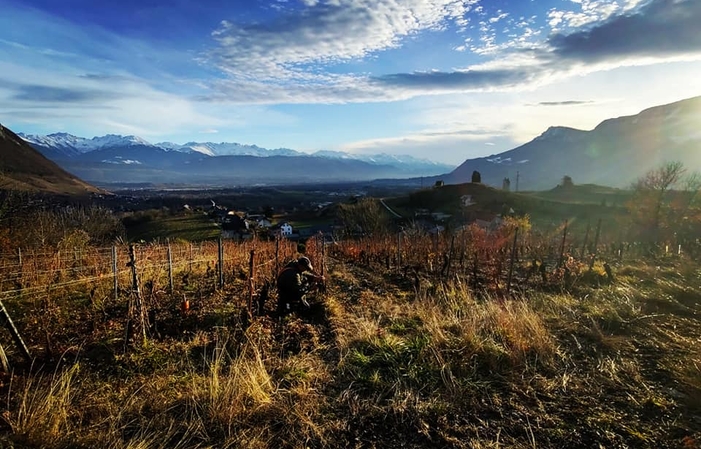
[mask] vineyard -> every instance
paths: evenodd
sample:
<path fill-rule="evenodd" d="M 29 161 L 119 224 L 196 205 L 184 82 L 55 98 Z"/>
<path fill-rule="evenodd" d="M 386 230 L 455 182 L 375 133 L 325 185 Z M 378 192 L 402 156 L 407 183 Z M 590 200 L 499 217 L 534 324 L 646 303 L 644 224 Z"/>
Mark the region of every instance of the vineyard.
<path fill-rule="evenodd" d="M 13 447 L 457 447 L 698 447 L 701 425 L 701 353 L 698 349 L 701 276 L 693 244 L 668 243 L 654 261 L 644 245 L 606 241 L 599 222 L 582 235 L 571 235 L 566 224 L 543 234 L 530 229 L 527 223 L 513 221 L 489 231 L 475 226 L 440 234 L 406 232 L 348 240 L 319 235 L 302 245 L 284 240 L 123 245 L 100 247 L 66 241 L 53 251 L 23 250 L 1 256 L 0 298 L 27 348 L 27 355 L 4 329 L 0 338 L 9 368 L 1 379 L 5 400 L 0 440 Z M 280 320 L 275 314 L 274 279 L 280 268 L 303 252 L 327 280 L 326 288 L 310 294 L 311 311 Z"/>

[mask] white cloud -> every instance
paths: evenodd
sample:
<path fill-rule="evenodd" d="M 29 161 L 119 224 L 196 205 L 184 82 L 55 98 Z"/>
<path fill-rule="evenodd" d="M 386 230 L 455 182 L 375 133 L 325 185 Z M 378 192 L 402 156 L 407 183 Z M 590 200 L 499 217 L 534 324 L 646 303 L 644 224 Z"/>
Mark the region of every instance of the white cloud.
<path fill-rule="evenodd" d="M 582 0 L 570 2 L 571 8 L 549 11 L 540 25 L 536 17 L 512 17 L 508 12 L 499 10 L 488 13 L 485 7 L 476 1 L 440 0 L 340 0 L 333 2 L 318 2 L 299 11 L 288 11 L 271 22 L 259 24 L 243 24 L 224 22 L 213 34 L 219 46 L 205 59 L 225 72 L 226 78 L 213 84 L 213 92 L 205 95 L 201 99 L 247 103 L 328 103 L 394 101 L 427 94 L 523 89 L 530 89 L 559 79 L 623 66 L 696 59 L 701 52 L 694 39 L 660 39 L 666 35 L 688 36 L 688 18 L 675 12 L 670 12 L 666 26 L 657 26 L 656 34 L 657 43 L 647 43 L 650 38 L 629 23 L 652 23 L 667 0 Z M 331 69 L 338 64 L 369 59 L 382 52 L 397 48 L 413 36 L 429 30 L 442 32 L 451 24 L 460 31 L 470 19 L 469 14 L 479 18 L 476 37 L 465 37 L 463 42 L 449 47 L 462 54 L 480 55 L 484 63 L 463 65 L 448 72 L 432 71 L 382 74 L 348 73 Z M 670 11 L 685 11 L 692 17 L 696 14 L 695 0 L 679 0 L 670 5 Z M 588 40 L 612 32 L 619 22 L 622 32 L 588 46 Z M 688 47 L 689 51 L 678 51 L 675 45 Z"/>
<path fill-rule="evenodd" d="M 479 0 L 408 0 L 401 2 L 394 0 L 340 0 L 333 2 L 308 2 L 302 11 L 285 13 L 269 23 L 259 24 L 240 24 L 225 20 L 212 34 L 219 47 L 202 58 L 202 62 L 214 64 L 229 78 L 214 85 L 220 94 L 212 97 L 221 100 L 268 102 L 305 102 L 311 94 L 321 102 L 332 102 L 378 98 L 397 98 L 397 95 L 384 95 L 371 85 L 367 75 L 337 75 L 325 70 L 328 65 L 363 59 L 383 51 L 400 47 L 405 39 L 422 31 L 443 29 L 450 23 L 463 28 L 468 22 L 467 14 Z"/>

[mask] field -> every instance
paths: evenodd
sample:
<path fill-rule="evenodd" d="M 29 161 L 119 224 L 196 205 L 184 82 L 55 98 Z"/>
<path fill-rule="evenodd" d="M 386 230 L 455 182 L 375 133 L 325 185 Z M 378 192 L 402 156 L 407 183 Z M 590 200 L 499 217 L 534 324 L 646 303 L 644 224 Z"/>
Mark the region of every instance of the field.
<path fill-rule="evenodd" d="M 205 214 L 188 213 L 188 214 L 157 216 L 137 223 L 127 228 L 127 236 L 130 241 L 151 241 L 161 239 L 196 241 L 210 240 L 218 237 L 221 233 L 221 228 L 218 226 Z"/>
<path fill-rule="evenodd" d="M 686 254 L 644 260 L 633 252 L 616 253 L 606 241 L 581 253 L 582 236 L 573 237 L 562 252 L 558 236 L 524 235 L 515 247 L 509 230 L 499 239 L 474 228 L 453 239 L 418 235 L 372 237 L 324 246 L 319 239 L 307 240 L 305 252 L 327 277 L 327 289 L 311 295 L 312 311 L 278 320 L 274 315 L 275 292 L 260 311 L 258 301 L 280 265 L 296 256 L 297 246 L 287 242 L 225 243 L 220 252 L 215 242 L 138 245 L 135 249 L 137 282 L 135 290 L 126 247 L 89 247 L 68 251 L 4 255 L 0 295 L 33 357 L 27 362 L 5 332 L 2 341 L 12 370 L 3 376 L 2 444 L 11 447 L 161 448 L 220 447 L 406 447 L 509 448 L 602 447 L 699 448 L 701 433 L 701 267 Z M 531 255 L 538 253 L 543 261 L 535 272 Z"/>

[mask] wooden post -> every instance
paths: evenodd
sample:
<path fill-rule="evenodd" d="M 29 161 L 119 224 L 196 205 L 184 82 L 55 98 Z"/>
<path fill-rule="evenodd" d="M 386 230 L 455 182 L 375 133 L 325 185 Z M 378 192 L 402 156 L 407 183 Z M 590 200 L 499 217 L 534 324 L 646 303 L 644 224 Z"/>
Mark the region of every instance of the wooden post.
<path fill-rule="evenodd" d="M 568 230 L 568 221 L 565 221 L 563 236 L 562 242 L 560 250 L 560 254 L 558 263 L 558 267 L 562 267 L 564 260 L 564 255 L 567 236 Z"/>
<path fill-rule="evenodd" d="M 189 271 L 192 272 L 193 266 L 193 245 L 191 242 L 189 245 Z"/>
<path fill-rule="evenodd" d="M 4 305 L 4 304 L 0 299 L 0 320 L 6 327 L 10 332 L 13 339 L 15 343 L 19 348 L 23 356 L 27 362 L 31 363 L 33 359 L 30 353 L 19 332 L 15 326 L 7 310 Z"/>
<path fill-rule="evenodd" d="M 401 269 L 402 263 L 402 234 L 400 231 L 397 236 L 397 263 L 399 268 Z"/>
<path fill-rule="evenodd" d="M 23 288 L 23 264 L 21 247 L 19 248 L 18 249 L 18 267 L 19 277 L 18 281 L 19 289 L 22 290 Z M 34 264 L 36 264 L 36 252 L 34 252 Z"/>
<path fill-rule="evenodd" d="M 326 255 L 326 246 L 325 241 L 322 242 L 321 261 L 321 276 L 325 275 Z M 323 235 L 322 233 L 322 237 L 323 239 Z"/>
<path fill-rule="evenodd" d="M 584 240 L 583 243 L 581 252 L 580 257 L 580 259 L 584 259 L 586 251 L 586 245 L 587 247 L 590 232 L 591 224 L 592 223 L 588 222 Z"/>
<path fill-rule="evenodd" d="M 321 246 L 320 246 L 322 242 L 320 240 L 321 235 L 322 235 L 320 231 L 319 234 L 318 232 L 315 239 L 316 243 L 316 252 L 315 256 L 318 258 L 321 252 Z"/>
<path fill-rule="evenodd" d="M 224 253 L 223 244 L 221 236 L 218 240 L 218 283 L 219 289 L 223 289 L 224 285 L 223 266 Z"/>
<path fill-rule="evenodd" d="M 1 344 L 0 346 L 0 363 L 2 366 L 3 372 L 7 373 L 11 373 L 9 362 L 7 358 L 7 356 Z"/>
<path fill-rule="evenodd" d="M 507 295 L 510 294 L 511 287 L 512 283 L 513 272 L 516 256 L 516 250 L 519 232 L 519 228 L 516 228 L 514 236 L 514 239 L 512 247 L 510 264 L 507 285 Z"/>
<path fill-rule="evenodd" d="M 249 267 L 249 286 L 248 305 L 248 309 L 249 313 L 252 313 L 253 304 L 254 288 L 254 277 L 255 273 L 254 270 L 255 250 L 250 250 Z"/>
<path fill-rule="evenodd" d="M 279 272 L 280 268 L 279 258 L 280 242 L 280 238 L 281 237 L 277 236 L 275 242 L 275 273 Z"/>
<path fill-rule="evenodd" d="M 117 247 L 113 245 L 112 250 L 112 264 L 114 287 L 114 296 L 116 302 L 119 298 L 119 284 L 118 275 L 117 252 Z"/>
<path fill-rule="evenodd" d="M 125 343 L 125 347 L 128 343 L 130 334 L 130 329 L 132 325 L 132 319 L 136 318 L 142 337 L 142 342 L 145 343 L 147 338 L 146 332 L 147 326 L 147 316 L 142 297 L 138 280 L 136 261 L 134 246 L 130 244 L 129 249 L 129 256 L 130 260 L 129 265 L 131 267 L 132 277 L 132 292 L 133 298 L 130 302 L 130 318 L 127 324 L 127 329 Z"/>
<path fill-rule="evenodd" d="M 167 245 L 167 252 L 168 266 L 169 286 L 169 290 L 172 295 L 174 288 L 173 275 L 172 254 L 170 242 L 168 242 Z"/>
<path fill-rule="evenodd" d="M 445 276 L 447 277 L 450 275 L 451 263 L 453 257 L 454 247 L 455 236 L 453 235 L 451 239 L 450 250 L 449 248 L 448 258 L 446 262 Z"/>
<path fill-rule="evenodd" d="M 592 270 L 597 256 L 598 250 L 598 246 L 600 234 L 601 229 L 602 221 L 600 218 L 597 225 L 597 229 L 595 235 L 594 246 L 592 252 L 589 268 L 590 272 Z"/>

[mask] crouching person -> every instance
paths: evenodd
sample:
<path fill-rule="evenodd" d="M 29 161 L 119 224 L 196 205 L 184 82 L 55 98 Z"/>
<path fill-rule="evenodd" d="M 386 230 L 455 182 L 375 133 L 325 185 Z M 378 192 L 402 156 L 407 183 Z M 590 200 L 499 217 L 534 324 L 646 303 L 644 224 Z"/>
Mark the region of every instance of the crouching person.
<path fill-rule="evenodd" d="M 310 279 L 317 282 L 323 282 L 325 278 L 314 273 L 311 262 L 308 258 L 303 256 L 285 266 L 278 275 L 277 280 L 278 304 L 278 315 L 282 317 L 294 311 L 308 309 L 309 305 L 303 296 L 306 294 L 305 288 L 307 284 L 306 279 Z"/>

